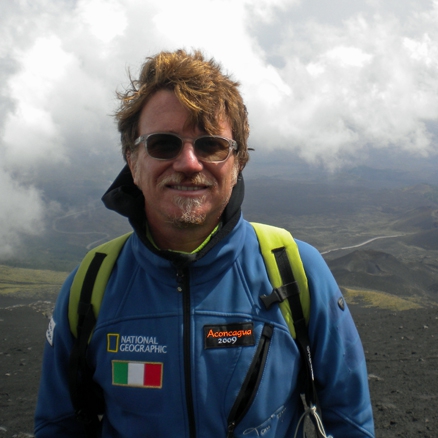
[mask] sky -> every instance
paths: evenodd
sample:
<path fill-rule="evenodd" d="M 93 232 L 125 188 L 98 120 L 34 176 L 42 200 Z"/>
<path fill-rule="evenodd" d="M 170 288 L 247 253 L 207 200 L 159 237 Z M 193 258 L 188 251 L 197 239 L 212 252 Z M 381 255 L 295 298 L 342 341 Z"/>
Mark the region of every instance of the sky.
<path fill-rule="evenodd" d="M 100 178 L 107 185 L 122 166 L 118 135 L 112 115 L 117 106 L 115 92 L 126 86 L 128 69 L 135 76 L 144 60 L 162 50 L 199 49 L 220 63 L 225 71 L 241 83 L 241 91 L 248 108 L 251 127 L 250 146 L 267 153 L 282 150 L 292 151 L 308 163 L 334 170 L 357 163 L 374 151 L 391 150 L 403 152 L 409 158 L 438 156 L 438 1 L 420 0 L 215 0 L 4 0 L 0 21 L 0 257 L 12 255 L 17 244 L 28 236 L 44 232 L 53 217 L 65 211 L 72 199 L 67 193 L 81 195 L 85 181 Z M 84 196 L 85 203 L 91 195 L 88 191 Z"/>

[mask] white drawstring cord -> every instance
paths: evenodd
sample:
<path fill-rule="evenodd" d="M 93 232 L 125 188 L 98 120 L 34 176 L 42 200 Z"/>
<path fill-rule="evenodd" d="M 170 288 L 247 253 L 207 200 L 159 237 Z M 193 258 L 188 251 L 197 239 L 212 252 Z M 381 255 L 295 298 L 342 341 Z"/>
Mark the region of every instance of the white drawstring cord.
<path fill-rule="evenodd" d="M 295 430 L 294 438 L 297 438 L 298 431 L 301 424 L 307 416 L 313 416 L 315 420 L 316 426 L 314 427 L 317 427 L 319 432 L 323 438 L 333 438 L 332 434 L 327 436 L 323 426 L 322 421 L 317 412 L 316 407 L 317 406 L 312 405 L 311 407 L 307 407 L 304 412 L 301 416 L 297 425 L 296 432 Z M 303 438 L 305 438 L 304 426 L 303 429 Z"/>

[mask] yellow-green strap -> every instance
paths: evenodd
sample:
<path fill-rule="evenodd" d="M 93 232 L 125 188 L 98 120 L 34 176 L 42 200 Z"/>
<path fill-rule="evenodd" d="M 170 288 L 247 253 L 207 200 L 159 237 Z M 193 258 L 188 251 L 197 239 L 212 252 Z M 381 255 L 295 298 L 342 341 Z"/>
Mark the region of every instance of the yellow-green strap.
<path fill-rule="evenodd" d="M 302 307 L 303 314 L 308 324 L 310 313 L 310 297 L 307 278 L 304 269 L 297 245 L 291 234 L 287 230 L 263 224 L 255 223 L 251 223 L 255 230 L 260 246 L 261 253 L 263 257 L 271 284 L 275 288 L 282 286 L 282 281 L 275 257 L 272 251 L 279 248 L 285 247 L 288 258 L 291 264 L 293 275 L 298 284 L 300 292 L 300 300 Z M 288 300 L 284 300 L 279 305 L 284 318 L 294 339 L 296 336 L 292 315 Z"/>
<path fill-rule="evenodd" d="M 97 318 L 105 289 L 115 263 L 123 246 L 128 238 L 133 233 L 131 232 L 118 237 L 95 248 L 87 253 L 80 265 L 73 281 L 70 291 L 68 315 L 70 327 L 71 331 L 75 337 L 77 336 L 78 314 L 78 309 L 82 287 L 88 269 L 96 253 L 101 253 L 106 254 L 99 271 L 94 284 L 91 301 L 95 317 Z"/>

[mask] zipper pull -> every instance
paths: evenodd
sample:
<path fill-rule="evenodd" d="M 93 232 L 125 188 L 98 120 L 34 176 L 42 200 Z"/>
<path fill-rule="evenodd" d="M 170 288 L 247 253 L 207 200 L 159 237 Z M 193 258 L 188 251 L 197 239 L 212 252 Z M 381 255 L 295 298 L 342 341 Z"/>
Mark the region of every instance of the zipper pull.
<path fill-rule="evenodd" d="M 234 438 L 234 432 L 236 424 L 234 421 L 228 424 L 227 433 L 227 438 Z"/>
<path fill-rule="evenodd" d="M 183 291 L 183 287 L 184 271 L 180 269 L 178 269 L 176 274 L 178 286 L 177 284 L 177 291 L 181 293 Z"/>

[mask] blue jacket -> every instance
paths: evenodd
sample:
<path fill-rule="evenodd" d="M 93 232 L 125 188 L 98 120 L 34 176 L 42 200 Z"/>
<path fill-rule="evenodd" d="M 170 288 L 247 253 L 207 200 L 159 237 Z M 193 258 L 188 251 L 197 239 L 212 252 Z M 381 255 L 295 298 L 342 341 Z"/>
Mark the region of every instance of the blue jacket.
<path fill-rule="evenodd" d="M 133 182 L 131 173 L 126 165 L 103 197 L 104 205 L 128 218 L 135 231 L 124 246 L 110 277 L 88 351 L 88 363 L 94 371 L 94 379 L 103 390 L 105 405 L 102 437 L 156 438 L 283 437 L 292 438 L 303 409 L 299 394 L 302 390 L 301 358 L 278 307 L 274 306 L 267 311 L 259 298 L 272 292 L 254 229 L 240 216 L 245 187 L 240 176 L 221 218 L 221 227 L 198 253 L 185 256 L 155 249 L 145 235 L 145 198 Z M 327 266 L 318 252 L 306 243 L 297 242 L 308 280 L 311 297 L 309 332 L 318 392 L 326 431 L 335 438 L 374 437 L 373 422 L 363 349 L 348 308 L 339 305 L 341 293 Z M 68 362 L 74 339 L 71 333 L 67 314 L 70 287 L 74 276 L 74 271 L 62 287 L 47 334 L 40 389 L 35 418 L 35 434 L 37 438 L 84 437 L 82 425 L 75 420 L 68 387 Z"/>
<path fill-rule="evenodd" d="M 230 233 L 211 248 L 204 257 L 180 269 L 145 246 L 136 233 L 130 237 L 122 251 L 109 281 L 89 350 L 89 363 L 95 370 L 94 379 L 103 389 L 106 408 L 103 423 L 103 437 L 183 437 L 215 438 L 227 436 L 227 431 L 233 429 L 235 437 L 292 438 L 303 409 L 299 394 L 302 389 L 300 381 L 301 358 L 277 305 L 266 311 L 259 298 L 272 291 L 253 228 L 241 217 Z M 337 438 L 374 437 L 373 422 L 365 360 L 361 342 L 347 306 L 339 306 L 341 292 L 320 254 L 308 244 L 298 242 L 311 293 L 311 309 L 309 332 L 318 391 L 326 432 Z M 36 413 L 35 437 L 82 437 L 80 426 L 75 420 L 68 392 L 67 363 L 73 340 L 67 319 L 68 299 L 73 272 L 64 284 L 57 302 L 45 349 L 40 391 Z"/>

